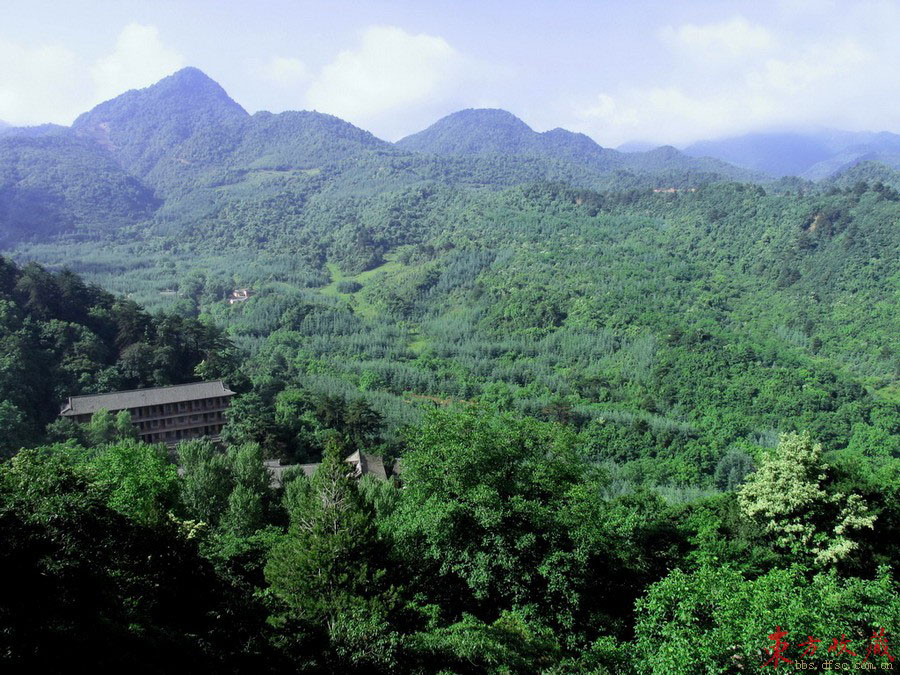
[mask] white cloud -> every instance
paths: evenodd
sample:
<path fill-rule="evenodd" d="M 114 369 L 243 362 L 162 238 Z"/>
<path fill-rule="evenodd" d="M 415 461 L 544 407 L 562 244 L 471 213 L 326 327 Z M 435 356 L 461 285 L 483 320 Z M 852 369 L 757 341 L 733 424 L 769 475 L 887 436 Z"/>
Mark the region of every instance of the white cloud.
<path fill-rule="evenodd" d="M 577 116 L 584 120 L 591 120 L 623 130 L 630 129 L 635 132 L 640 126 L 640 118 L 637 109 L 624 107 L 612 96 L 608 94 L 599 94 L 595 100 L 584 106 L 579 106 L 576 111 Z"/>
<path fill-rule="evenodd" d="M 736 57 L 770 49 L 775 43 L 773 34 L 763 26 L 752 24 L 743 17 L 738 16 L 724 22 L 703 25 L 687 24 L 678 27 L 666 26 L 660 32 L 660 38 L 674 47 L 694 53 L 703 58 L 728 56 Z"/>
<path fill-rule="evenodd" d="M 83 66 L 71 51 L 59 45 L 28 46 L 0 40 L 0 64 L 5 64 L 0 70 L 0 119 L 14 125 L 25 125 L 49 122 L 69 124 L 76 113 L 84 110 L 91 102 L 91 84 Z"/>
<path fill-rule="evenodd" d="M 148 86 L 178 69 L 184 64 L 182 56 L 162 42 L 155 27 L 133 23 L 125 26 L 119 34 L 112 52 L 92 63 L 80 58 L 68 48 L 60 44 L 26 45 L 0 39 L 0 111 L 0 119 L 15 125 L 31 125 L 49 122 L 67 125 L 78 115 L 102 101 L 120 94 L 130 89 Z"/>
<path fill-rule="evenodd" d="M 793 58 L 767 60 L 761 70 L 748 73 L 747 82 L 749 86 L 764 90 L 778 91 L 788 94 L 797 94 L 822 84 L 832 88 L 834 79 L 857 72 L 876 59 L 875 55 L 853 40 L 848 39 L 838 44 L 815 45 Z"/>
<path fill-rule="evenodd" d="M 877 30 L 823 33 L 756 26 L 739 17 L 725 22 L 702 26 L 690 24 L 663 29 L 658 35 L 663 46 L 670 51 L 672 68 L 659 81 L 643 87 L 625 85 L 608 89 L 571 105 L 574 127 L 611 146 L 631 139 L 683 144 L 699 139 L 743 133 L 766 128 L 799 128 L 811 126 L 845 126 L 849 128 L 895 128 L 899 120 L 894 106 L 873 106 L 862 103 L 887 96 L 884 92 L 897 90 L 898 77 L 894 64 L 900 61 L 900 49 L 893 37 L 892 21 Z M 866 33 L 864 44 L 858 37 Z"/>
<path fill-rule="evenodd" d="M 359 47 L 341 51 L 333 61 L 322 69 L 307 91 L 307 104 L 312 108 L 335 115 L 389 137 L 394 136 L 402 130 L 408 131 L 411 109 L 434 109 L 466 88 L 469 96 L 477 96 L 470 87 L 476 79 L 474 66 L 441 37 L 422 34 L 411 34 L 398 27 L 374 26 L 364 30 Z M 405 123 L 401 129 L 394 115 L 402 110 Z"/>
<path fill-rule="evenodd" d="M 244 79 L 236 81 L 234 94 L 240 98 L 242 103 L 250 103 L 254 110 L 268 110 L 272 112 L 279 112 L 289 109 L 295 110 L 304 107 L 304 98 L 306 89 L 311 79 L 310 69 L 304 61 L 299 58 L 279 55 L 274 55 L 266 59 L 255 57 L 247 59 L 243 64 Z M 253 85 L 244 97 L 241 87 L 246 87 L 250 82 Z"/>
<path fill-rule="evenodd" d="M 297 58 L 274 56 L 259 67 L 258 71 L 260 76 L 269 83 L 284 89 L 294 89 L 305 83 L 309 78 L 308 68 L 304 62 Z"/>
<path fill-rule="evenodd" d="M 181 55 L 161 41 L 157 27 L 132 23 L 124 27 L 118 37 L 114 51 L 106 57 L 99 60 L 90 70 L 95 83 L 97 96 L 101 100 L 114 97 L 130 89 L 141 88 L 148 86 L 179 69 L 185 64 Z"/>

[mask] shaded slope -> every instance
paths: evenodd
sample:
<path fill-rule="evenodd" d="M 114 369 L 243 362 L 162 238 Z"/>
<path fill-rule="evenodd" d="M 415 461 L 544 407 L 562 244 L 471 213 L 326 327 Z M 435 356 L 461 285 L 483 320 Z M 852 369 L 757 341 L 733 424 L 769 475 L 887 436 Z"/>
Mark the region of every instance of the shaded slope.
<path fill-rule="evenodd" d="M 67 231 L 99 231 L 113 229 L 136 222 L 149 216 L 157 204 L 151 191 L 127 173 L 101 148 L 91 141 L 67 133 L 36 137 L 7 137 L 0 139 L 0 244 L 8 244 L 22 239 L 49 236 Z"/>

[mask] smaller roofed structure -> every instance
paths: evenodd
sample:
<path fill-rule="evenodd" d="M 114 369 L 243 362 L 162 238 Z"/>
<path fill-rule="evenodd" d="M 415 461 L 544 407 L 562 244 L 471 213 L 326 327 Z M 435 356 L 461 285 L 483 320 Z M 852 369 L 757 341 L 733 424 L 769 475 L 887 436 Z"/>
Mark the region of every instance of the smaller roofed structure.
<path fill-rule="evenodd" d="M 250 290 L 246 288 L 232 290 L 231 294 L 228 299 L 228 304 L 233 304 L 246 301 L 250 298 L 251 294 Z"/>
<path fill-rule="evenodd" d="M 357 451 L 344 460 L 354 466 L 354 476 L 359 477 L 369 474 L 383 480 L 387 480 L 387 474 L 384 467 L 383 460 L 381 456 L 367 454 Z"/>
<path fill-rule="evenodd" d="M 351 475 L 355 478 L 360 478 L 365 475 L 372 475 L 381 480 L 387 480 L 388 476 L 381 456 L 368 454 L 356 451 L 344 460 L 351 465 Z M 283 476 L 288 470 L 300 469 L 306 477 L 312 477 L 320 465 L 319 463 L 303 464 L 293 464 L 283 465 L 277 460 L 266 460 L 264 463 L 270 474 L 271 479 L 270 483 L 272 487 L 279 487 L 283 485 Z"/>

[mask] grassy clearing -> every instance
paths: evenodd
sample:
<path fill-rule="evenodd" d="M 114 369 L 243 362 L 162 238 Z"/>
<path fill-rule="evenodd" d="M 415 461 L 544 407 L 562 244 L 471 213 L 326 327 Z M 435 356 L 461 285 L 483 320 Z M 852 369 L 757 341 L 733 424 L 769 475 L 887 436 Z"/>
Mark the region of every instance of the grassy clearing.
<path fill-rule="evenodd" d="M 331 295 L 358 296 L 368 283 L 376 280 L 383 275 L 401 271 L 407 266 L 395 260 L 395 254 L 386 254 L 384 263 L 379 266 L 355 275 L 347 276 L 342 273 L 339 266 L 335 263 L 331 262 L 325 263 L 331 278 L 330 283 L 320 289 L 323 293 Z M 341 293 L 337 291 L 337 284 L 345 280 L 350 280 L 359 282 L 363 287 L 360 291 L 350 294 Z"/>
<path fill-rule="evenodd" d="M 366 318 L 372 318 L 378 315 L 378 309 L 367 300 L 363 292 L 369 284 L 376 283 L 386 275 L 398 272 L 407 267 L 395 259 L 395 254 L 385 254 L 385 261 L 382 265 L 355 275 L 349 276 L 344 275 L 337 264 L 332 262 L 325 263 L 332 280 L 329 284 L 319 289 L 321 293 L 335 297 L 348 298 L 355 313 Z M 361 284 L 362 288 L 354 293 L 342 293 L 337 290 L 337 285 L 344 280 L 355 281 Z"/>

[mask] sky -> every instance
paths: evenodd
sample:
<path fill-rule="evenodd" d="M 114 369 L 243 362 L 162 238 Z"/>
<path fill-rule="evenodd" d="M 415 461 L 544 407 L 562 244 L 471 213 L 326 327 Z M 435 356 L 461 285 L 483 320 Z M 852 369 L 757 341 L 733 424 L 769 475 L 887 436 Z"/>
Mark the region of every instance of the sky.
<path fill-rule="evenodd" d="M 836 128 L 858 131 L 900 131 L 900 0 L 678 0 L 545 0 L 366 1 L 214 0 L 0 0 L 0 120 L 14 124 L 71 123 L 80 113 L 129 89 L 145 87 L 184 66 L 197 66 L 222 85 L 248 112 L 311 109 L 336 115 L 391 141 L 425 128 L 445 114 L 468 107 L 501 107 L 515 114 L 539 132 L 558 127 L 585 133 L 609 148 L 630 140 L 679 145 L 755 131 Z"/>

